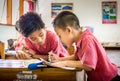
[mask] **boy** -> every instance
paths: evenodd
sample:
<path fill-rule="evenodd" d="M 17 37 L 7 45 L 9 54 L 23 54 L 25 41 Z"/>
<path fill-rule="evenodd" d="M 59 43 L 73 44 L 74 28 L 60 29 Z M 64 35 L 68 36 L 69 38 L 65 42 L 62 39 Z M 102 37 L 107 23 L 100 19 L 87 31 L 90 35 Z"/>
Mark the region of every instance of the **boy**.
<path fill-rule="evenodd" d="M 76 48 L 75 54 L 72 55 L 67 57 L 62 57 L 60 58 L 53 54 L 53 62 L 55 62 L 50 65 L 54 66 L 59 67 L 65 66 L 78 68 L 82 70 L 83 69 L 87 73 L 88 77 L 87 81 L 120 81 L 120 77 L 118 75 L 118 70 L 116 66 L 110 62 L 109 58 L 108 58 L 104 49 L 98 41 L 88 29 L 82 32 L 82 29 L 80 28 L 79 21 L 77 17 L 74 13 L 67 11 L 63 11 L 54 19 L 53 23 L 54 29 L 57 34 L 64 45 L 65 45 L 69 48 L 74 43 L 76 43 Z M 49 57 L 51 57 L 50 55 Z"/>
<path fill-rule="evenodd" d="M 17 31 L 21 34 L 19 38 L 18 38 L 16 43 L 15 44 L 15 50 L 17 51 L 17 55 L 15 56 L 19 59 L 23 59 L 36 58 L 42 58 L 46 60 L 48 59 L 48 52 L 52 51 L 54 53 L 58 56 L 63 57 L 68 56 L 68 53 L 63 46 L 59 41 L 59 38 L 58 40 L 57 35 L 50 31 L 45 29 L 45 25 L 41 18 L 37 13 L 33 12 L 29 12 L 20 17 L 20 19 L 16 22 L 16 26 L 15 27 Z"/>

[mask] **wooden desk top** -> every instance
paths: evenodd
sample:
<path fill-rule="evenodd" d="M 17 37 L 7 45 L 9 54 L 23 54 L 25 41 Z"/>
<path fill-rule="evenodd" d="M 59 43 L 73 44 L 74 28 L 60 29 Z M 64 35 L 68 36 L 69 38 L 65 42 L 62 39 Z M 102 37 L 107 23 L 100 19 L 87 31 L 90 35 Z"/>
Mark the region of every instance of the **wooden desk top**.
<path fill-rule="evenodd" d="M 74 70 L 67 70 L 59 68 L 54 68 L 50 67 L 44 68 L 39 68 L 35 70 L 31 70 L 27 69 L 28 68 L 24 66 L 23 63 L 24 60 L 4 60 L 0 59 L 0 81 L 21 81 L 19 78 L 19 77 L 22 78 L 27 78 L 29 77 L 28 74 L 24 73 L 25 72 L 29 72 L 31 77 L 32 74 L 32 76 L 35 75 L 37 76 L 37 79 L 35 80 L 30 80 L 32 79 L 28 80 L 24 79 L 22 81 L 76 81 L 76 71 Z"/>
<path fill-rule="evenodd" d="M 102 43 L 102 46 L 106 49 L 120 49 L 120 42 L 116 43 L 118 42 L 109 42 L 105 43 Z"/>

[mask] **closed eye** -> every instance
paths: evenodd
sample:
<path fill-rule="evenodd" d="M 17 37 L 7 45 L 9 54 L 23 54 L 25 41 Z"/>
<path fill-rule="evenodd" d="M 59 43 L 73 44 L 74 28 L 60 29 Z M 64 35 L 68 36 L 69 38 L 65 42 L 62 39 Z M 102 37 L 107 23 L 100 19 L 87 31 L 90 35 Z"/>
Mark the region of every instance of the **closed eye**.
<path fill-rule="evenodd" d="M 29 38 L 33 41 L 35 41 L 37 39 L 35 38 Z"/>
<path fill-rule="evenodd" d="M 41 33 L 40 32 L 39 37 L 42 37 L 43 35 L 43 33 Z"/>

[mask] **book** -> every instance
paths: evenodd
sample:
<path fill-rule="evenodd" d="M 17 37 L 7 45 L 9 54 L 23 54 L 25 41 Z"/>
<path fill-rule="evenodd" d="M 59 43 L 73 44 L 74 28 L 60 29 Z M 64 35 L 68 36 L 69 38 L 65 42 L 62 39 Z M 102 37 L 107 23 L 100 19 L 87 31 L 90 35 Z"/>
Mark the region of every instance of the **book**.
<path fill-rule="evenodd" d="M 29 67 L 27 66 L 33 63 L 40 63 L 41 61 L 37 59 L 30 59 L 28 60 L 24 60 L 23 63 L 24 67 Z"/>
<path fill-rule="evenodd" d="M 55 67 L 68 70 L 75 70 L 77 68 L 71 67 L 67 67 L 55 66 L 51 66 L 51 62 L 49 62 L 41 58 L 39 58 L 40 60 L 44 62 L 44 64 L 49 65 L 47 66 Z"/>
<path fill-rule="evenodd" d="M 73 67 L 59 67 L 58 65 L 57 67 L 56 66 L 51 66 L 51 62 L 47 61 L 43 59 L 29 59 L 29 60 L 2 60 L 2 59 L 0 60 L 0 68 L 8 68 L 9 67 L 9 68 L 28 68 L 28 67 L 30 64 L 36 63 L 37 64 L 37 67 L 43 67 L 43 68 L 46 67 L 46 65 L 51 67 L 56 67 L 56 68 L 66 69 L 66 70 L 75 70 L 76 68 L 73 68 Z M 43 64 L 39 64 L 39 63 L 43 62 Z M 38 63 L 38 64 L 37 64 Z"/>
<path fill-rule="evenodd" d="M 59 68 L 69 70 L 75 70 L 77 68 L 71 67 L 62 67 L 56 66 Z"/>

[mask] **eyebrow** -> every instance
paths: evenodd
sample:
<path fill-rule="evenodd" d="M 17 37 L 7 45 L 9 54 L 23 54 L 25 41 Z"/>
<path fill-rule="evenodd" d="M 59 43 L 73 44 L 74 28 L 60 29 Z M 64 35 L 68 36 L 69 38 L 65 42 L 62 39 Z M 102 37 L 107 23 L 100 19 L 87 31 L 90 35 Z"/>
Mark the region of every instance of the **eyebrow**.
<path fill-rule="evenodd" d="M 37 39 L 34 37 L 30 37 L 31 40 Z"/>

